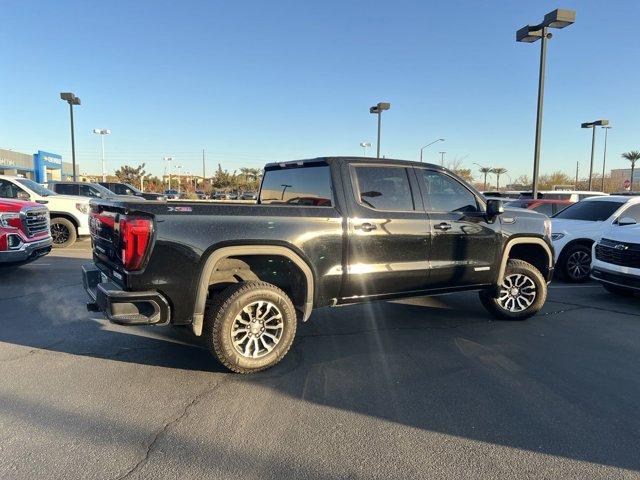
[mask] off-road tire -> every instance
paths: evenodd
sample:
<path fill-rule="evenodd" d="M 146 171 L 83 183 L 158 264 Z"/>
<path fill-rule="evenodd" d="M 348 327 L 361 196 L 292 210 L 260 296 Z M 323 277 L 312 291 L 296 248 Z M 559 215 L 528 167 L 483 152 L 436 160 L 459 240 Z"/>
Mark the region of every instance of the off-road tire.
<path fill-rule="evenodd" d="M 485 308 L 496 318 L 506 320 L 524 320 L 538 313 L 544 305 L 547 294 L 547 283 L 538 269 L 531 264 L 525 261 L 517 259 L 512 259 L 508 261 L 504 274 L 505 279 L 511 275 L 515 275 L 519 274 L 529 278 L 535 286 L 535 297 L 530 305 L 524 310 L 517 312 L 510 311 L 502 306 L 497 297 L 494 289 L 488 289 L 479 292 L 480 301 Z"/>
<path fill-rule="evenodd" d="M 590 267 L 592 251 L 591 252 L 591 247 L 581 244 L 575 244 L 566 248 L 566 250 L 562 252 L 561 256 L 560 265 L 559 264 L 562 279 L 568 282 L 577 283 L 581 283 L 587 281 L 590 277 Z M 588 258 L 588 264 L 586 270 L 577 275 L 574 272 L 569 265 L 570 260 L 572 257 L 578 255 L 585 259 L 585 254 Z"/>
<path fill-rule="evenodd" d="M 266 282 L 258 281 L 248 281 L 239 283 L 228 287 L 221 292 L 211 296 L 206 307 L 204 316 L 203 335 L 206 343 L 211 352 L 225 367 L 234 372 L 242 374 L 251 374 L 272 367 L 282 360 L 289 350 L 295 337 L 297 324 L 297 316 L 293 305 L 286 293 L 279 288 Z M 284 326 L 280 340 L 268 354 L 258 358 L 249 358 L 237 352 L 233 344 L 231 333 L 236 317 L 244 307 L 260 300 L 267 301 L 275 305 L 281 314 Z"/>
<path fill-rule="evenodd" d="M 615 285 L 604 283 L 600 284 L 609 292 L 619 296 L 633 296 L 636 292 L 632 289 L 627 288 Z"/>
<path fill-rule="evenodd" d="M 54 238 L 53 247 L 56 248 L 64 248 L 68 247 L 72 245 L 76 242 L 77 238 L 77 233 L 75 225 L 69 220 L 63 217 L 55 217 L 51 219 L 51 226 L 52 230 L 53 230 L 59 227 L 67 230 L 68 236 L 66 240 L 61 242 L 60 240 L 56 241 L 56 236 L 54 235 L 54 231 L 52 231 L 52 237 Z"/>

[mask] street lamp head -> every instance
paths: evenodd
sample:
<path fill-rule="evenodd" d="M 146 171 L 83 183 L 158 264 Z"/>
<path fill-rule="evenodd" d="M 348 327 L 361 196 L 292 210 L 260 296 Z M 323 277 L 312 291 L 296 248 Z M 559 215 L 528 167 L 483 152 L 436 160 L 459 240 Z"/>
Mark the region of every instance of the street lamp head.
<path fill-rule="evenodd" d="M 361 141 L 360 146 L 364 148 L 368 148 L 371 147 L 371 143 L 369 142 L 362 142 Z"/>
<path fill-rule="evenodd" d="M 60 94 L 60 98 L 65 101 L 69 103 L 71 105 L 80 105 L 81 103 L 80 98 L 76 97 L 72 92 L 61 92 Z"/>
<path fill-rule="evenodd" d="M 581 128 L 591 128 L 596 126 L 600 126 L 605 127 L 609 125 L 609 121 L 603 119 L 592 122 L 581 123 Z"/>
<path fill-rule="evenodd" d="M 533 27 L 528 25 L 523 27 L 516 32 L 516 42 L 532 43 L 542 38 L 542 33 L 541 29 L 537 29 L 537 26 Z"/>
<path fill-rule="evenodd" d="M 544 18 L 544 26 L 561 29 L 567 27 L 575 22 L 576 12 L 572 10 L 560 9 L 555 10 L 546 14 Z"/>
<path fill-rule="evenodd" d="M 108 129 L 93 129 L 93 133 L 103 135 L 108 135 L 112 132 Z"/>
<path fill-rule="evenodd" d="M 390 103 L 386 102 L 379 102 L 377 105 L 370 107 L 370 113 L 375 114 L 381 113 L 382 111 L 389 110 L 390 108 Z"/>

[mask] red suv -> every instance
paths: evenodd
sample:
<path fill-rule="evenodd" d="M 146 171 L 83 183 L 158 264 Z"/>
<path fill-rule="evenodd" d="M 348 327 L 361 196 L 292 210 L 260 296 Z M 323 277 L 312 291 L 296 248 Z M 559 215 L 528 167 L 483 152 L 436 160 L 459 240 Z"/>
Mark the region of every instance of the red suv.
<path fill-rule="evenodd" d="M 524 199 L 520 200 L 516 200 L 504 204 L 509 207 L 514 207 L 534 210 L 535 211 L 546 215 L 550 217 L 563 210 L 575 202 L 570 200 L 548 199 Z"/>
<path fill-rule="evenodd" d="M 15 266 L 27 263 L 49 253 L 52 247 L 52 238 L 50 232 L 49 210 L 43 205 L 37 203 L 17 200 L 0 199 L 0 267 Z"/>

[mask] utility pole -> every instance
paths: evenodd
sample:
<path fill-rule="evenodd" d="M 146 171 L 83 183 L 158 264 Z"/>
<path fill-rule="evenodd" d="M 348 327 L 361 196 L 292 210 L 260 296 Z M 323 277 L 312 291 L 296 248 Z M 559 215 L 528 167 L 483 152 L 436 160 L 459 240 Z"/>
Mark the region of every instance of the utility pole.
<path fill-rule="evenodd" d="M 608 130 L 612 127 L 607 125 L 602 127 L 605 131 L 604 149 L 603 158 L 603 165 L 602 176 L 601 187 L 601 191 L 604 192 L 605 184 L 605 176 L 607 145 L 607 138 Z"/>
<path fill-rule="evenodd" d="M 575 183 L 575 189 L 578 190 L 578 184 L 579 166 L 579 161 L 576 161 L 576 166 Z"/>
<path fill-rule="evenodd" d="M 441 166 L 444 167 L 444 157 L 446 153 L 447 152 L 440 151 L 442 152 L 438 152 L 441 154 Z"/>

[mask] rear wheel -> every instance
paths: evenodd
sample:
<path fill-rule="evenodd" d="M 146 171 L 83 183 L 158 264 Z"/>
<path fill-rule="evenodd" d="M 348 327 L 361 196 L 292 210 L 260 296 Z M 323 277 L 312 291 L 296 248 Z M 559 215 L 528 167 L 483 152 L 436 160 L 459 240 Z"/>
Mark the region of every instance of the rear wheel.
<path fill-rule="evenodd" d="M 547 293 L 547 284 L 539 271 L 532 265 L 522 260 L 513 259 L 508 261 L 503 281 L 498 290 L 497 297 L 493 289 L 480 291 L 480 300 L 484 307 L 497 318 L 509 320 L 524 320 L 538 313 L 544 304 Z"/>
<path fill-rule="evenodd" d="M 53 247 L 58 248 L 64 248 L 73 245 L 77 239 L 77 234 L 75 226 L 70 220 L 62 217 L 55 217 L 51 219 L 50 229 L 53 241 Z"/>
<path fill-rule="evenodd" d="M 567 252 L 563 252 L 563 261 L 561 266 L 563 275 L 566 280 L 572 282 L 584 282 L 589 278 L 591 262 L 591 247 L 584 245 L 578 244 L 568 247 Z"/>
<path fill-rule="evenodd" d="M 294 307 L 290 299 L 282 290 L 271 284 L 259 281 L 250 281 L 232 285 L 213 297 L 206 309 L 203 334 L 210 351 L 229 369 L 237 373 L 247 374 L 266 369 L 278 363 L 290 349 L 296 333 L 297 319 Z"/>

